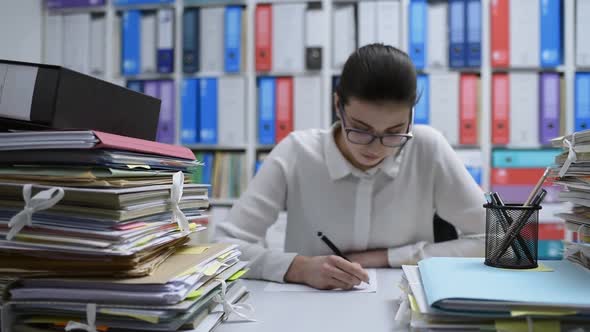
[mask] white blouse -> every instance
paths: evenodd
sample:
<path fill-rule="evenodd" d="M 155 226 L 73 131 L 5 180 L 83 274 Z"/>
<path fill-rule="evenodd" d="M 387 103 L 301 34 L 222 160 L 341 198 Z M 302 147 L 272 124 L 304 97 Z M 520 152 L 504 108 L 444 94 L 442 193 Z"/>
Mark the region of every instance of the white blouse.
<path fill-rule="evenodd" d="M 403 264 L 414 264 L 420 259 L 432 256 L 484 256 L 485 209 L 483 192 L 470 175 L 461 161 L 443 136 L 432 127 L 416 125 L 413 130 L 414 138 L 410 140 L 399 154 L 385 159 L 377 166 L 364 172 L 353 167 L 343 156 L 335 143 L 334 132 L 338 127 L 338 123 L 327 130 L 310 130 L 294 132 L 280 142 L 268 156 L 245 192 L 231 210 L 225 221 L 217 226 L 215 240 L 240 244 L 242 259 L 251 261 L 251 269 L 246 276 L 281 282 L 296 254 L 311 256 L 332 254 L 331 250 L 316 235 L 319 230 L 327 235 L 344 253 L 377 249 L 388 249 L 388 262 L 391 267 L 398 267 Z M 265 248 L 264 240 L 267 230 L 276 221 L 279 211 L 288 210 L 284 252 Z M 461 236 L 458 240 L 434 244 L 433 217 L 435 211 L 442 218 L 453 224 Z"/>

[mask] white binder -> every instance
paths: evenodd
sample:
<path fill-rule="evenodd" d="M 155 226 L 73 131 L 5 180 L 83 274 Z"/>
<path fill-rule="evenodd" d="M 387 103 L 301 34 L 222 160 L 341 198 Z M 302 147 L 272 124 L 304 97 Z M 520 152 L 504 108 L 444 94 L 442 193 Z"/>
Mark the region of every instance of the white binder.
<path fill-rule="evenodd" d="M 334 7 L 333 12 L 333 16 L 332 47 L 333 67 L 337 69 L 343 67 L 347 59 L 356 48 L 356 30 L 354 5 L 345 5 Z"/>
<path fill-rule="evenodd" d="M 220 145 L 231 145 L 246 144 L 246 139 L 245 131 L 246 125 L 245 117 L 246 109 L 246 89 L 245 78 L 238 76 L 226 76 L 218 78 L 218 126 L 219 132 L 218 141 Z"/>
<path fill-rule="evenodd" d="M 296 3 L 294 4 L 272 4 L 272 22 L 273 26 L 272 31 L 272 69 L 276 72 L 284 72 L 288 73 L 305 71 L 305 48 L 304 44 L 305 18 L 306 4 L 302 3 Z"/>
<path fill-rule="evenodd" d="M 216 73 L 224 71 L 224 14 L 224 7 L 204 7 L 199 10 L 201 10 L 199 23 L 200 45 L 199 49 L 201 53 L 200 56 L 200 70 L 206 72 L 214 72 Z"/>
<path fill-rule="evenodd" d="M 539 67 L 540 63 L 540 7 L 539 0 L 519 0 L 515 1 L 510 1 L 509 10 L 510 42 L 510 65 L 513 67 L 520 67 L 535 68 Z"/>
<path fill-rule="evenodd" d="M 106 39 L 105 35 L 106 29 L 106 21 L 104 16 L 97 16 L 92 18 L 91 23 L 90 57 L 90 70 L 91 74 L 96 75 L 101 75 L 105 73 L 105 57 Z"/>
<path fill-rule="evenodd" d="M 90 24 L 91 18 L 89 13 L 84 13 L 78 14 L 65 15 L 64 20 L 64 66 L 82 73 L 89 74 L 90 70 L 90 41 L 91 37 L 90 30 Z"/>
<path fill-rule="evenodd" d="M 539 146 L 539 98 L 538 94 L 539 84 L 539 78 L 537 73 L 511 73 L 509 78 L 510 92 L 510 146 L 515 147 L 535 147 Z"/>
<path fill-rule="evenodd" d="M 141 73 L 155 73 L 157 68 L 156 63 L 156 26 L 156 14 L 147 14 L 143 13 L 141 17 L 141 28 L 140 33 L 141 39 L 140 43 L 141 53 L 140 60 L 141 58 Z"/>
<path fill-rule="evenodd" d="M 377 20 L 377 41 L 382 43 L 400 48 L 401 46 L 401 5 L 399 1 L 385 0 L 380 0 L 376 2 Z"/>
<path fill-rule="evenodd" d="M 314 128 L 322 128 L 322 109 L 321 76 L 300 76 L 294 78 L 294 130 L 302 130 Z"/>
<path fill-rule="evenodd" d="M 577 0 L 576 3 L 575 37 L 576 43 L 576 64 L 579 66 L 590 66 L 590 0 Z"/>
<path fill-rule="evenodd" d="M 359 1 L 358 4 L 358 46 L 360 47 L 377 42 L 377 2 L 373 1 Z"/>
<path fill-rule="evenodd" d="M 48 64 L 59 65 L 63 65 L 63 36 L 64 30 L 63 23 L 64 19 L 62 15 L 47 15 L 46 20 L 44 34 L 44 62 Z"/>
<path fill-rule="evenodd" d="M 451 145 L 455 146 L 459 144 L 459 74 L 454 72 L 438 73 L 429 75 L 430 90 L 430 109 L 431 125 L 442 133 Z"/>
<path fill-rule="evenodd" d="M 427 65 L 430 68 L 444 68 L 448 67 L 448 26 L 447 22 L 448 14 L 448 1 L 434 1 L 428 3 L 427 12 L 428 31 L 427 32 L 427 51 L 426 55 Z"/>

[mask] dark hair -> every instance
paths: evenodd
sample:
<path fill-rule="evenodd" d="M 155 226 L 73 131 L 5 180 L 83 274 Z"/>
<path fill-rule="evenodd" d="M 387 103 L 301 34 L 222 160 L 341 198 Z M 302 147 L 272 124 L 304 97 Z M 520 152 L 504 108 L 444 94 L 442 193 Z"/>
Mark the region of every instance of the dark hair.
<path fill-rule="evenodd" d="M 366 101 L 384 102 L 389 101 L 406 103 L 412 108 L 418 101 L 416 70 L 409 56 L 404 52 L 394 47 L 379 43 L 375 43 L 358 48 L 346 61 L 336 91 L 342 104 L 348 104 L 349 98 L 354 97 Z"/>

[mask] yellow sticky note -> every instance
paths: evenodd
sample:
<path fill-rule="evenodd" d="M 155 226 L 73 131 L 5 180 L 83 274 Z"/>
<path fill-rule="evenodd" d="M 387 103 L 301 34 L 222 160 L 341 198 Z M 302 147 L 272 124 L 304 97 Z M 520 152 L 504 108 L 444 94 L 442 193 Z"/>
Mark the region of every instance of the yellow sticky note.
<path fill-rule="evenodd" d="M 134 247 L 140 247 L 146 244 L 156 237 L 155 235 L 150 235 L 143 238 L 137 242 L 135 243 Z"/>
<path fill-rule="evenodd" d="M 511 332 L 529 332 L 528 323 L 524 321 L 496 320 L 495 325 L 496 330 L 500 331 Z M 560 321 L 545 321 L 532 321 L 533 327 L 534 332 L 560 332 Z"/>
<path fill-rule="evenodd" d="M 561 316 L 574 315 L 578 313 L 574 310 L 560 309 L 544 309 L 540 310 L 534 309 L 528 310 L 519 310 L 511 311 L 511 317 L 526 316 Z"/>
<path fill-rule="evenodd" d="M 210 248 L 209 246 L 192 246 L 194 247 L 189 247 L 183 248 L 177 251 L 177 254 L 201 254 Z"/>
<path fill-rule="evenodd" d="M 213 276 L 223 264 L 223 263 L 216 261 L 213 262 L 207 266 L 203 272 L 206 276 Z"/>
<path fill-rule="evenodd" d="M 99 309 L 99 313 L 108 314 L 108 315 L 124 317 L 130 317 L 139 320 L 155 324 L 159 323 L 159 317 L 157 316 L 153 316 L 142 314 L 135 313 L 131 312 L 124 312 L 116 311 L 108 309 Z"/>
<path fill-rule="evenodd" d="M 541 263 L 538 263 L 538 267 L 537 268 L 529 269 L 505 269 L 503 270 L 508 270 L 516 272 L 551 272 L 555 271 L 550 267 Z"/>
<path fill-rule="evenodd" d="M 203 291 L 202 289 L 198 289 L 189 293 L 186 298 L 189 299 L 194 299 L 200 297 L 202 295 Z"/>
<path fill-rule="evenodd" d="M 247 269 L 243 269 L 235 273 L 226 280 L 230 281 L 234 281 L 238 279 L 244 275 L 248 270 Z"/>
<path fill-rule="evenodd" d="M 223 254 L 219 256 L 218 255 L 218 259 L 221 259 L 222 260 L 226 258 L 231 254 L 234 252 L 230 251 L 228 252 Z"/>
<path fill-rule="evenodd" d="M 412 294 L 408 294 L 408 298 L 410 303 L 410 307 L 413 312 L 419 312 L 419 307 L 415 298 Z"/>

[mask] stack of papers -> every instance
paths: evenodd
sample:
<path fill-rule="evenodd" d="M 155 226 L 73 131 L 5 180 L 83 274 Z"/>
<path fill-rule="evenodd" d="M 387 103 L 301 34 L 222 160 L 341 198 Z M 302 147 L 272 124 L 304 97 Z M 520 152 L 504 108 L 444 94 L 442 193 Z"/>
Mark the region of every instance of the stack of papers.
<path fill-rule="evenodd" d="M 409 322 L 412 329 L 435 331 L 489 330 L 494 331 L 551 331 L 567 331 L 579 328 L 583 330 L 590 327 L 590 288 L 586 286 L 590 278 L 590 271 L 577 264 L 567 261 L 540 261 L 540 267 L 532 270 L 513 270 L 490 267 L 484 264 L 484 258 L 454 258 L 438 257 L 421 260 L 418 266 L 403 266 L 404 277 L 400 286 L 405 293 L 406 299 L 399 310 L 404 311 L 404 305 L 410 308 Z M 405 316 L 398 312 L 398 317 Z"/>
<path fill-rule="evenodd" d="M 71 321 L 86 324 L 89 319 L 89 302 L 94 306 L 90 309 L 95 315 L 95 325 L 98 330 L 107 329 L 145 331 L 171 331 L 199 329 L 209 331 L 219 324 L 226 316 L 223 306 L 244 301 L 249 293 L 239 279 L 246 271 L 246 262 L 239 261 L 240 252 L 235 245 L 211 244 L 212 245 L 184 246 L 168 259 L 150 275 L 140 278 L 25 278 L 9 291 L 10 301 L 4 304 L 6 311 L 12 320 L 11 331 L 49 331 L 62 328 Z"/>
<path fill-rule="evenodd" d="M 556 159 L 556 164 L 553 168 L 552 172 L 555 177 L 555 183 L 563 185 L 564 191 L 559 194 L 559 200 L 573 204 L 571 210 L 556 215 L 565 220 L 568 233 L 571 234 L 565 244 L 566 251 L 564 256 L 569 260 L 590 269 L 590 129 L 564 137 L 557 138 L 552 141 L 553 146 L 562 147 L 563 151 Z"/>
<path fill-rule="evenodd" d="M 88 130 L 79 131 L 51 130 L 0 133 L 0 148 L 3 152 L 0 163 L 0 276 L 100 276 L 139 277 L 149 275 L 181 246 L 189 241 L 189 234 L 204 230 L 207 217 L 204 212 L 208 207 L 208 186 L 186 183 L 199 163 L 189 149 L 181 147 Z"/>

